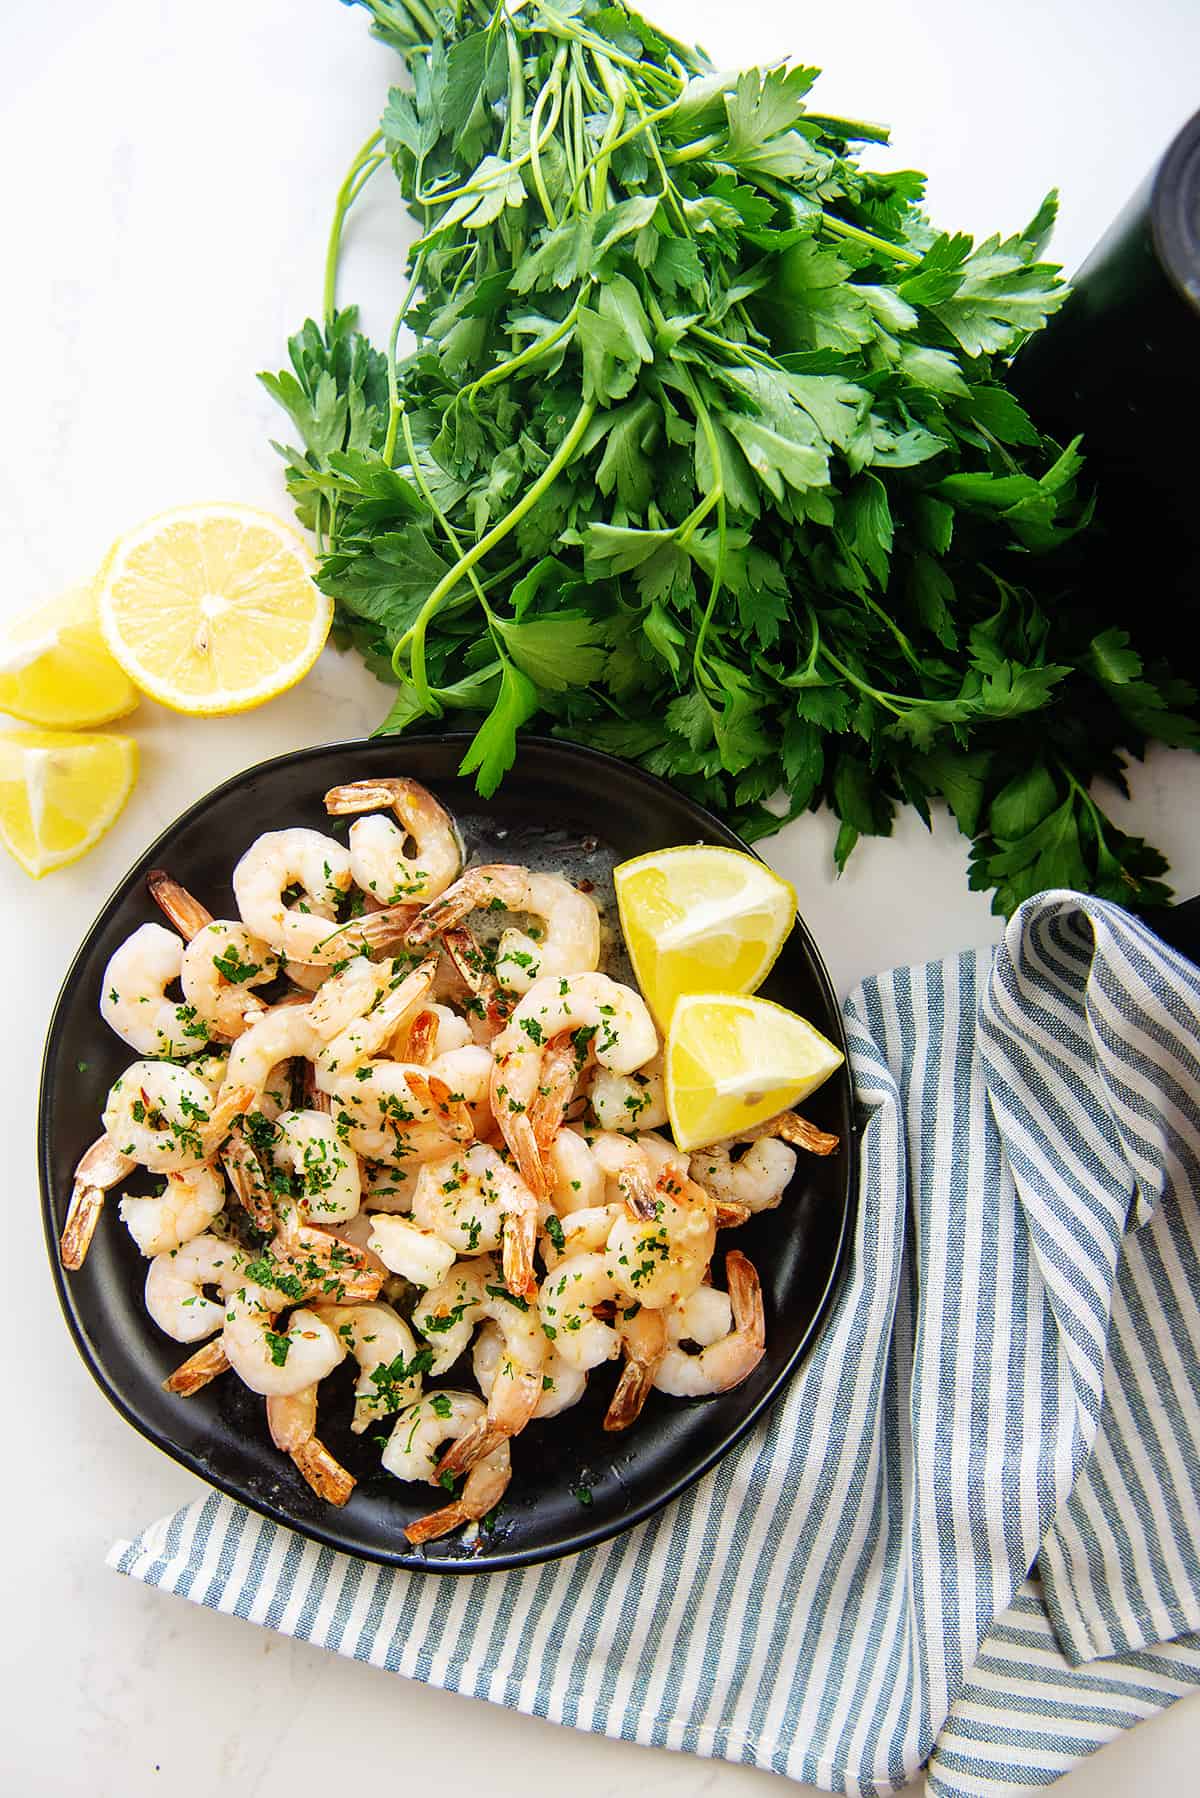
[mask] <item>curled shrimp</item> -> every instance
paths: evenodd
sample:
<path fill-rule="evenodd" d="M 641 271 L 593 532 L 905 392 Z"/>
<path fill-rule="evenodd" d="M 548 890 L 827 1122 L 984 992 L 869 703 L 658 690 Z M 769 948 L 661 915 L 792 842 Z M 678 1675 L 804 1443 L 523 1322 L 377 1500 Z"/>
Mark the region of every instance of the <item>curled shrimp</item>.
<path fill-rule="evenodd" d="M 786 1142 L 770 1137 L 763 1137 L 751 1143 L 740 1160 L 735 1161 L 729 1148 L 717 1147 L 692 1154 L 689 1164 L 689 1175 L 707 1189 L 718 1202 L 746 1208 L 748 1215 L 778 1206 L 796 1168 L 797 1154 Z"/>
<path fill-rule="evenodd" d="M 215 1103 L 203 1081 L 171 1062 L 137 1061 L 110 1088 L 103 1115 L 105 1130 L 122 1154 L 130 1156 L 154 1172 L 168 1173 L 212 1159 L 237 1118 L 252 1103 L 254 1094 L 248 1086 L 227 1087 Z"/>
<path fill-rule="evenodd" d="M 287 1083 L 278 1070 L 295 1058 L 311 1059 L 317 1052 L 319 1044 L 312 1027 L 308 1004 L 285 1004 L 269 1009 L 239 1036 L 231 1048 L 225 1079 L 226 1087 L 248 1087 L 254 1092 L 259 1109 L 285 1110 L 288 1096 Z"/>
<path fill-rule="evenodd" d="M 330 815 L 373 814 L 357 817 L 349 832 L 350 867 L 355 883 L 386 907 L 408 900 L 430 901 L 442 893 L 456 877 L 462 864 L 461 846 L 453 820 L 428 790 L 409 778 L 388 778 L 360 781 L 330 789 L 324 799 Z M 405 852 L 410 840 L 415 850 L 411 856 Z M 390 809 L 397 823 L 383 814 Z"/>
<path fill-rule="evenodd" d="M 493 1148 L 477 1142 L 468 1149 L 425 1164 L 414 1188 L 412 1222 L 439 1237 L 461 1255 L 491 1252 L 503 1248 L 504 1283 L 511 1292 L 524 1295 L 535 1288 L 534 1259 L 537 1228 L 537 1202 L 527 1185 Z"/>
<path fill-rule="evenodd" d="M 399 1480 L 441 1484 L 441 1451 L 447 1442 L 455 1443 L 478 1425 L 485 1415 L 484 1403 L 474 1394 L 450 1390 L 426 1394 L 400 1414 L 382 1456 L 382 1465 Z M 479 1521 L 498 1504 L 508 1486 L 511 1472 L 508 1442 L 502 1438 L 486 1456 L 471 1467 L 461 1492 L 451 1503 L 407 1526 L 404 1534 L 416 1546 L 446 1534 L 469 1521 Z"/>
<path fill-rule="evenodd" d="M 361 1184 L 357 1156 L 341 1143 L 333 1118 L 323 1109 L 285 1111 L 276 1121 L 272 1155 L 275 1166 L 291 1174 L 296 1182 L 302 1213 L 314 1222 L 339 1222 L 357 1215 L 361 1200 Z"/>
<path fill-rule="evenodd" d="M 652 1388 L 668 1348 L 667 1319 L 662 1311 L 641 1307 L 617 1311 L 616 1327 L 626 1362 L 604 1420 L 604 1430 L 614 1432 L 628 1428 L 638 1417 Z"/>
<path fill-rule="evenodd" d="M 726 1257 L 726 1279 L 732 1311 L 732 1329 L 694 1354 L 688 1354 L 678 1343 L 668 1346 L 652 1382 L 658 1390 L 677 1397 L 701 1398 L 731 1389 L 749 1376 L 760 1361 L 765 1349 L 765 1320 L 760 1282 L 752 1263 L 738 1251 L 730 1250 Z"/>
<path fill-rule="evenodd" d="M 538 940 L 513 927 L 500 934 L 494 969 L 499 984 L 519 993 L 527 992 L 539 978 L 590 972 L 598 966 L 600 944 L 599 917 L 595 902 L 560 876 L 504 863 L 472 867 L 432 904 L 425 907 L 408 933 L 410 943 L 427 943 L 477 910 L 502 910 L 539 917 L 543 927 Z"/>
<path fill-rule="evenodd" d="M 530 1112 L 537 1098 L 543 1070 L 543 1046 L 553 1037 L 583 1032 L 598 1063 L 622 1072 L 641 1066 L 658 1051 L 658 1034 L 644 1002 L 638 993 L 598 972 L 588 972 L 567 976 L 548 976 L 535 983 L 517 1005 L 507 1027 L 492 1046 L 496 1057 L 491 1084 L 492 1112 L 526 1182 L 540 1199 L 546 1195 L 548 1182 Z"/>
<path fill-rule="evenodd" d="M 383 986 L 371 990 L 365 981 L 355 989 L 355 997 L 364 1007 L 326 1040 L 320 1043 L 313 1057 L 317 1064 L 320 1076 L 346 1078 L 355 1070 L 383 1050 L 406 1017 L 421 1005 L 431 989 L 437 970 L 437 955 L 428 955 L 413 969 L 398 962 L 393 965 L 396 970 Z"/>
<path fill-rule="evenodd" d="M 211 1036 L 233 1040 L 264 1007 L 253 996 L 253 989 L 274 979 L 283 965 L 283 958 L 239 922 L 216 919 L 165 870 L 155 869 L 146 877 L 151 896 L 185 939 L 180 972 L 184 998 Z"/>
<path fill-rule="evenodd" d="M 539 1302 L 542 1331 L 563 1359 L 580 1371 L 587 1371 L 617 1356 L 621 1347 L 617 1333 L 611 1324 L 595 1314 L 597 1309 L 624 1300 L 606 1253 L 595 1252 L 573 1255 L 561 1262 L 542 1284 Z"/>
<path fill-rule="evenodd" d="M 547 1354 L 543 1368 L 541 1393 L 532 1415 L 535 1420 L 549 1419 L 580 1402 L 586 1390 L 588 1376 L 569 1364 L 551 1348 Z M 498 1327 L 489 1320 L 479 1331 L 475 1338 L 472 1353 L 473 1372 L 485 1399 L 489 1399 L 505 1354 L 504 1339 Z"/>
<path fill-rule="evenodd" d="M 202 1164 L 166 1174 L 163 1193 L 146 1196 L 124 1196 L 119 1203 L 118 1213 L 144 1256 L 151 1257 L 176 1249 L 205 1232 L 226 1206 L 226 1188 L 220 1176 L 210 1165 Z"/>
<path fill-rule="evenodd" d="M 225 1327 L 225 1305 L 209 1297 L 207 1289 L 214 1288 L 224 1297 L 242 1283 L 245 1255 L 233 1244 L 210 1234 L 202 1234 L 176 1249 L 160 1253 L 151 1260 L 145 1283 L 145 1301 L 147 1312 L 158 1327 L 174 1340 L 186 1343 L 203 1341 Z"/>
<path fill-rule="evenodd" d="M 328 947 L 331 936 L 336 931 L 336 906 L 353 885 L 349 852 L 336 840 L 309 829 L 295 828 L 263 834 L 246 850 L 234 869 L 232 883 L 239 914 L 248 930 L 290 958 L 304 963 L 336 961 L 345 954 L 344 945 Z M 293 906 L 284 897 L 292 886 L 299 886 L 302 896 Z"/>
<path fill-rule="evenodd" d="M 208 1041 L 209 1028 L 190 1005 L 166 998 L 166 988 L 180 978 L 184 948 L 178 935 L 150 921 L 141 925 L 113 952 L 103 975 L 99 1014 L 121 1039 L 143 1056 L 176 1057 L 195 1052 Z"/>
<path fill-rule="evenodd" d="M 283 1331 L 273 1329 L 281 1302 L 275 1293 L 247 1281 L 228 1297 L 222 1337 L 223 1348 L 233 1370 L 250 1389 L 264 1396 L 289 1397 L 319 1383 L 345 1358 L 346 1347 L 340 1337 L 312 1311 L 300 1306 L 292 1312 Z"/>
<path fill-rule="evenodd" d="M 678 1164 L 666 1163 L 655 1182 L 655 1207 L 653 1217 L 619 1215 L 608 1238 L 607 1261 L 623 1295 L 652 1308 L 678 1304 L 690 1296 L 703 1281 L 716 1246 L 716 1206 L 708 1193 L 686 1175 Z"/>
<path fill-rule="evenodd" d="M 289 1396 L 269 1396 L 265 1402 L 268 1424 L 274 1445 L 290 1457 L 306 1482 L 319 1498 L 339 1506 L 348 1502 L 356 1484 L 354 1477 L 337 1460 L 316 1435 L 318 1389 L 315 1383 Z"/>
<path fill-rule="evenodd" d="M 85 1260 L 103 1208 L 105 1193 L 133 1172 L 139 1163 L 130 1155 L 122 1152 L 107 1132 L 85 1150 L 75 1169 L 72 1192 L 59 1244 L 61 1265 L 69 1271 L 77 1271 Z"/>
<path fill-rule="evenodd" d="M 415 1341 L 406 1323 L 390 1305 L 378 1302 L 365 1304 L 311 1307 L 315 1316 L 334 1331 L 360 1366 L 351 1431 L 359 1435 L 373 1423 L 402 1409 L 420 1396 L 422 1384 L 421 1366 Z"/>
<path fill-rule="evenodd" d="M 490 1256 L 459 1263 L 439 1286 L 426 1294 L 414 1313 L 413 1324 L 429 1342 L 436 1344 L 434 1367 L 451 1365 L 445 1358 L 449 1351 L 439 1340 L 465 1325 L 466 1341 L 486 1318 L 497 1324 L 504 1342 L 504 1353 L 488 1403 L 486 1416 L 477 1428 L 456 1442 L 438 1471 L 461 1472 L 490 1453 L 499 1441 L 519 1434 L 533 1414 L 541 1394 L 546 1345 L 536 1305 L 504 1287 L 499 1270 Z"/>
<path fill-rule="evenodd" d="M 550 1185 L 549 1198 L 555 1212 L 561 1220 L 576 1211 L 602 1205 L 605 1201 L 606 1176 L 588 1141 L 573 1129 L 561 1129 L 550 1144 L 545 1160 Z"/>

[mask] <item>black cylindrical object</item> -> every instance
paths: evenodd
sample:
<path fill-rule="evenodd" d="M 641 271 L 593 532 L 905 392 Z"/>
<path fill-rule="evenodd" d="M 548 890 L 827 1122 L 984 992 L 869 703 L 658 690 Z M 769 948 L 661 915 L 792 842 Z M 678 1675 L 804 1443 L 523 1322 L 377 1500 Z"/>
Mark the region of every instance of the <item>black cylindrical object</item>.
<path fill-rule="evenodd" d="M 1140 646 L 1153 653 L 1189 652 L 1176 671 L 1196 678 L 1200 669 L 1188 638 L 1200 622 L 1200 117 L 1197 112 L 1079 270 L 1065 307 L 1021 350 L 1012 369 L 1011 382 L 1041 428 L 1063 443 L 1082 431 L 1088 476 L 1097 488 L 1096 523 L 1078 539 L 1067 561 L 1075 599 L 1093 598 L 1099 615 L 1114 620 L 1129 618 Z"/>

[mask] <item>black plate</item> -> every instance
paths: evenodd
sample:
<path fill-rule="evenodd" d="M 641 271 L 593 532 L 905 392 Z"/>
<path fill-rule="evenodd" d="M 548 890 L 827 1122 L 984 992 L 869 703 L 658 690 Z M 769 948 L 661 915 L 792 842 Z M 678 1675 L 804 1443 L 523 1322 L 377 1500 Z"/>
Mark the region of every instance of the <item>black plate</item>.
<path fill-rule="evenodd" d="M 323 1389 L 319 1433 L 359 1482 L 344 1510 L 323 1505 L 268 1440 L 262 1401 L 229 1376 L 187 1400 L 166 1394 L 160 1383 L 188 1352 L 159 1333 L 143 1309 L 144 1260 L 109 1205 L 82 1270 L 67 1276 L 56 1255 L 77 1158 L 96 1135 L 105 1093 L 132 1053 L 100 1020 L 97 1003 L 103 969 L 112 951 L 138 924 L 157 915 L 143 884 L 148 869 L 165 865 L 218 916 L 235 916 L 229 877 L 240 853 L 263 831 L 292 824 L 329 829 L 321 795 L 336 783 L 401 773 L 426 783 L 458 819 L 470 857 L 560 867 L 593 880 L 607 915 L 615 919 L 610 870 L 617 862 L 650 849 L 697 841 L 745 847 L 713 817 L 653 777 L 613 758 L 557 742 L 525 739 L 515 767 L 487 808 L 456 770 L 469 738 L 452 736 L 352 742 L 281 756 L 227 782 L 192 807 L 147 851 L 106 904 L 70 968 L 50 1025 L 41 1088 L 39 1153 L 46 1238 L 62 1306 L 83 1358 L 107 1397 L 141 1433 L 199 1476 L 246 1505 L 331 1547 L 384 1563 L 448 1571 L 495 1570 L 553 1558 L 604 1540 L 648 1516 L 692 1483 L 738 1440 L 777 1395 L 814 1339 L 830 1301 L 851 1233 L 855 1188 L 855 1146 L 849 1073 L 831 1079 L 805 1108 L 816 1123 L 842 1137 L 841 1150 L 829 1159 L 803 1158 L 781 1209 L 761 1215 L 735 1234 L 763 1278 L 768 1350 L 754 1374 L 737 1390 L 706 1402 L 685 1402 L 654 1393 L 633 1431 L 616 1438 L 600 1429 L 616 1370 L 594 1372 L 584 1402 L 556 1419 L 532 1424 L 513 1445 L 514 1476 L 493 1532 L 469 1552 L 452 1536 L 415 1553 L 401 1535 L 403 1525 L 436 1505 L 433 1489 L 399 1483 L 379 1468 L 379 1446 L 348 1431 L 352 1374 L 348 1361 Z M 766 995 L 799 1011 L 844 1049 L 838 1006 L 826 971 L 804 923 L 799 921 L 764 988 Z"/>

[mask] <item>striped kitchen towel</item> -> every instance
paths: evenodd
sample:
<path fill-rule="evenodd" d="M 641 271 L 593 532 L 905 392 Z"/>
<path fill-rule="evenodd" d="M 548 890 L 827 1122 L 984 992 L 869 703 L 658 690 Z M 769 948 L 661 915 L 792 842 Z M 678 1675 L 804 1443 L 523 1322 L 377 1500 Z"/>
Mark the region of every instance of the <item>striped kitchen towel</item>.
<path fill-rule="evenodd" d="M 1043 1787 L 1113 1734 L 1199 1685 L 1200 1574 L 1200 972 L 1116 906 L 1058 891 L 1025 904 L 996 950 L 868 979 L 845 1009 L 862 1124 L 861 1193 L 853 1262 L 819 1344 L 763 1425 L 670 1509 L 610 1544 L 544 1567 L 467 1580 L 383 1570 L 317 1547 L 213 1494 L 112 1549 L 113 1567 L 206 1605 L 425 1681 L 610 1736 L 753 1763 L 835 1791 L 874 1793 L 900 1788 L 926 1766 L 930 1791 L 955 1798 Z"/>

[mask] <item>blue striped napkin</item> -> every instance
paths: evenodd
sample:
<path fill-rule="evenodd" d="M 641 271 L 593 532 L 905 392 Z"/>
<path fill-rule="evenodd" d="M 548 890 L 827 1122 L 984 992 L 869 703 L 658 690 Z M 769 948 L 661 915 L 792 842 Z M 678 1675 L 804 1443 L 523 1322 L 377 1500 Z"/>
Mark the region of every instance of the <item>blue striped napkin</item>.
<path fill-rule="evenodd" d="M 927 1766 L 929 1791 L 954 1798 L 1044 1787 L 1109 1737 L 1199 1685 L 1200 1579 L 1200 972 L 1116 906 L 1056 891 L 1025 904 L 996 950 L 868 979 L 845 1008 L 863 1127 L 861 1200 L 853 1265 L 821 1341 L 765 1424 L 668 1511 L 608 1545 L 545 1567 L 467 1580 L 383 1570 L 317 1547 L 213 1494 L 113 1548 L 109 1564 L 135 1578 L 379 1666 L 586 1730 L 761 1766 L 839 1792 L 894 1790 Z"/>

